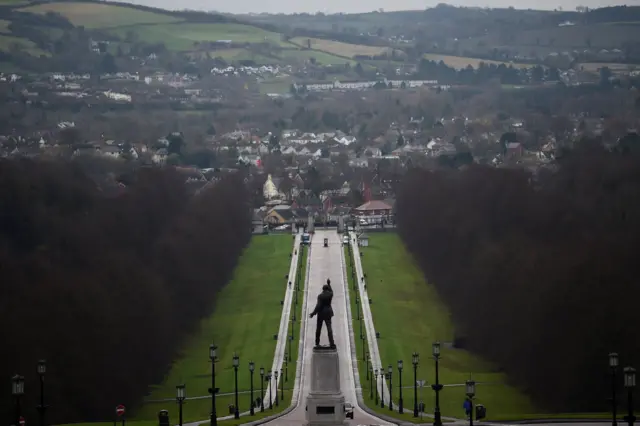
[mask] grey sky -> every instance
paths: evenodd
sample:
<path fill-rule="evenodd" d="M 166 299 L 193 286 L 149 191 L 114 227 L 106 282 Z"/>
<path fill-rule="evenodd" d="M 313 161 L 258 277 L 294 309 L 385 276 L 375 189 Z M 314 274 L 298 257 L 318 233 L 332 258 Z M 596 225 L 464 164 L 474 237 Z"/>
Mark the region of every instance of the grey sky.
<path fill-rule="evenodd" d="M 232 13 L 259 13 L 263 12 L 274 13 L 296 13 L 305 12 L 314 13 L 319 11 L 327 13 L 345 13 L 368 12 L 382 8 L 386 11 L 423 9 L 434 6 L 441 1 L 435 0 L 354 0 L 349 1 L 339 0 L 239 0 L 232 1 L 210 0 L 131 0 L 127 2 L 169 9 L 184 8 Z M 640 0 L 627 0 L 623 2 L 611 0 L 457 0 L 451 4 L 459 6 L 502 7 L 514 6 L 519 9 L 533 8 L 538 9 L 553 9 L 561 6 L 564 10 L 575 10 L 575 7 L 580 5 L 592 8 L 624 4 L 631 6 L 640 6 Z"/>

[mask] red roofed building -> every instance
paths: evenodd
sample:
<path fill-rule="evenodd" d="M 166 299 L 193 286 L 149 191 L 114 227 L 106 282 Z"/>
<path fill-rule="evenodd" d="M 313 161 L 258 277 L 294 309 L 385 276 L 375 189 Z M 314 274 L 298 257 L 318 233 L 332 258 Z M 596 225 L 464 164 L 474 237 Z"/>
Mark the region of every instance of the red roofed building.
<path fill-rule="evenodd" d="M 377 200 L 372 200 L 367 202 L 353 210 L 353 213 L 357 216 L 390 216 L 392 213 L 392 206 L 383 201 Z"/>

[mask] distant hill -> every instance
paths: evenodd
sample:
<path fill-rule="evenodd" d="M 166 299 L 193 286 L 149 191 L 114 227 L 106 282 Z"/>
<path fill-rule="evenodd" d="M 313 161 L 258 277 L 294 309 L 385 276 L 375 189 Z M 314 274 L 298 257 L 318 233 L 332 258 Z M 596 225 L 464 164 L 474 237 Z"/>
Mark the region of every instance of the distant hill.
<path fill-rule="evenodd" d="M 10 0 L 2 3 L 0 7 L 0 70 L 3 60 L 5 65 L 18 55 L 22 55 L 22 64 L 30 62 L 24 59 L 25 53 L 37 58 L 50 57 L 59 53 L 62 38 L 73 39 L 69 32 L 72 28 L 88 31 L 92 39 L 109 41 L 109 53 L 128 52 L 132 45 L 139 44 L 160 47 L 169 51 L 186 53 L 195 57 L 202 55 L 221 58 L 229 62 L 250 62 L 260 64 L 294 63 L 312 60 L 327 65 L 356 65 L 352 58 L 362 49 L 315 43 L 313 48 L 288 41 L 292 37 L 279 32 L 276 26 L 268 23 L 250 22 L 226 15 L 189 11 L 169 11 L 150 7 L 110 1 L 70 0 L 42 1 Z M 321 38 L 322 34 L 313 34 Z"/>

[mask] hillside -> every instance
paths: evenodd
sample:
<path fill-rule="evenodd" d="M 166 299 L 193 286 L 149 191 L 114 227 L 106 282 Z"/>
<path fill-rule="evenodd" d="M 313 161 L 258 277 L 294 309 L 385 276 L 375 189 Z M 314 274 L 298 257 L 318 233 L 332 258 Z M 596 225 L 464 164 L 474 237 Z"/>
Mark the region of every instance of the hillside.
<path fill-rule="evenodd" d="M 108 52 L 114 55 L 141 52 L 166 51 L 188 55 L 192 58 L 218 58 L 227 62 L 250 62 L 258 64 L 303 64 L 310 60 L 322 65 L 356 65 L 352 58 L 365 52 L 380 53 L 385 49 L 376 49 L 345 43 L 337 44 L 314 39 L 311 47 L 305 40 L 291 40 L 272 25 L 241 21 L 229 16 L 198 12 L 175 12 L 135 5 L 111 2 L 83 1 L 41 1 L 13 0 L 0 6 L 0 71 L 2 62 L 18 62 L 22 65 L 32 65 L 26 55 L 36 58 L 49 56 L 69 50 L 61 43 L 89 36 L 92 41 L 104 41 L 108 46 Z M 22 61 L 14 61 L 15 56 L 22 56 Z"/>

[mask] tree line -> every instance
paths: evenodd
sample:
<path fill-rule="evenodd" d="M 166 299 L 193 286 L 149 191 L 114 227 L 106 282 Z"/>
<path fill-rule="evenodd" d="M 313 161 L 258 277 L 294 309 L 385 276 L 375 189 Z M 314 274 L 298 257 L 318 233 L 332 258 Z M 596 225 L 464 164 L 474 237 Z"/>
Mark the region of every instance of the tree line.
<path fill-rule="evenodd" d="M 456 328 L 455 346 L 471 350 L 496 364 L 512 383 L 530 395 L 541 408 L 558 412 L 584 412 L 607 411 L 611 386 L 608 367 L 608 352 L 619 352 L 622 365 L 640 366 L 640 342 L 637 338 L 638 319 L 636 309 L 640 288 L 637 284 L 637 260 L 634 254 L 640 239 L 640 156 L 638 135 L 628 135 L 615 148 L 605 149 L 598 140 L 583 140 L 576 149 L 562 152 L 556 169 L 536 173 L 471 165 L 459 170 L 411 170 L 402 185 L 397 200 L 399 234 L 419 265 L 450 309 Z M 622 388 L 621 373 L 617 385 Z"/>
<path fill-rule="evenodd" d="M 229 280 L 241 252 L 250 239 L 250 213 L 247 190 L 239 177 L 225 178 L 195 196 L 191 196 L 182 177 L 174 169 L 142 168 L 118 179 L 127 186 L 121 191 L 109 191 L 99 186 L 74 163 L 22 159 L 0 161 L 0 340 L 5 343 L 0 355 L 0 376 L 5 383 L 0 388 L 0 416 L 5 419 L 13 418 L 10 379 L 16 372 L 26 377 L 26 393 L 22 405 L 27 422 L 35 421 L 39 394 L 36 362 L 46 358 L 48 368 L 46 379 L 49 424 L 111 419 L 115 405 L 121 403 L 132 409 L 139 404 L 151 385 L 162 381 L 185 338 L 212 309 L 218 292 Z"/>

